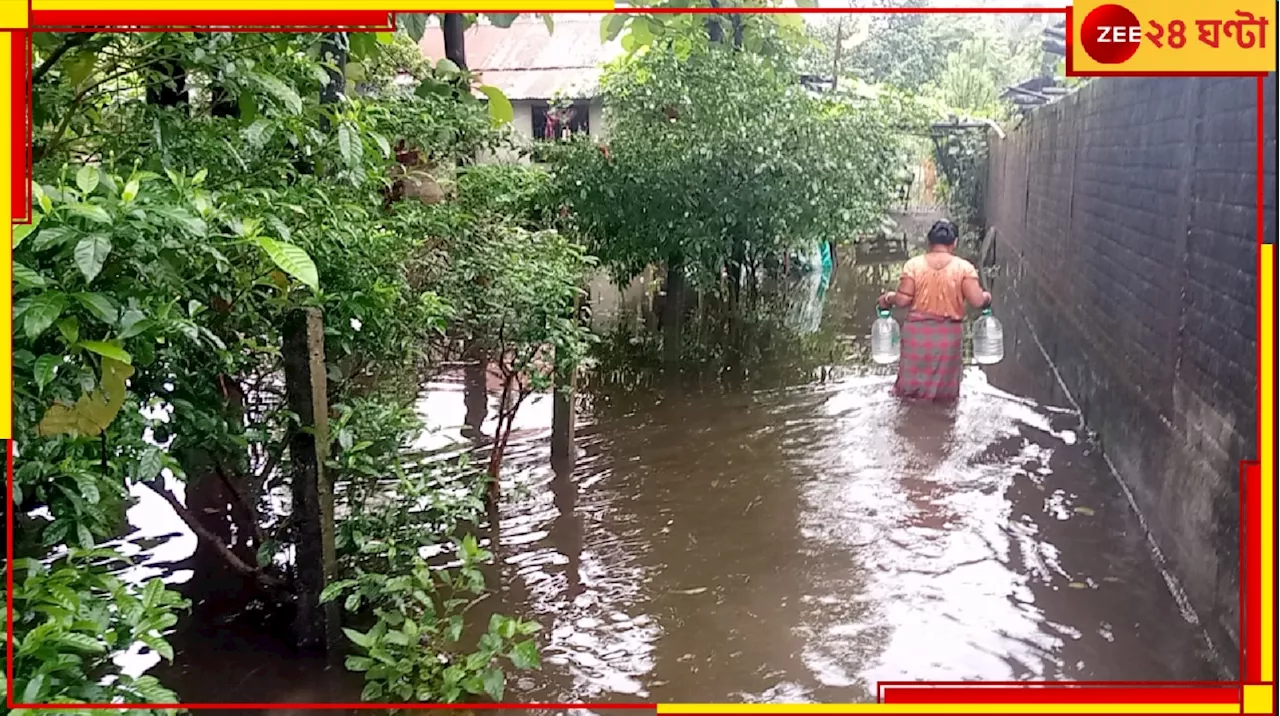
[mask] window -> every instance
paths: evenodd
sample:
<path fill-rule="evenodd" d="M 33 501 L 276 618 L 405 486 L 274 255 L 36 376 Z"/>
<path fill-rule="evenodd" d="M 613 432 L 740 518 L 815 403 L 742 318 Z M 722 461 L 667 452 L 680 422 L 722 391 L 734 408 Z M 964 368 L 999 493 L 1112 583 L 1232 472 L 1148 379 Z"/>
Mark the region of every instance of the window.
<path fill-rule="evenodd" d="M 567 134 L 589 133 L 589 101 L 578 100 L 569 105 L 563 105 L 553 108 L 548 102 L 537 102 L 532 107 L 532 130 L 535 139 L 552 139 L 561 138 Z"/>

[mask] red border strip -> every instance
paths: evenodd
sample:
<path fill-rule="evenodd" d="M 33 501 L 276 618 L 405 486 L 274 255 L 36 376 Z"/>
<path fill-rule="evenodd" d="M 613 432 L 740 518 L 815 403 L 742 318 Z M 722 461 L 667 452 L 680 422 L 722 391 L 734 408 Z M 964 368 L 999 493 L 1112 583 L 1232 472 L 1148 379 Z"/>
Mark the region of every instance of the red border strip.
<path fill-rule="evenodd" d="M 11 221 L 28 224 L 32 219 L 31 208 L 30 182 L 32 157 L 31 142 L 31 75 L 29 70 L 31 53 L 31 34 L 27 32 L 12 32 L 11 37 L 11 87 L 15 88 L 11 101 L 11 164 L 10 168 L 11 182 Z"/>
<path fill-rule="evenodd" d="M 334 31 L 340 29 L 390 30 L 394 28 L 390 13 L 384 10 L 299 11 L 279 10 L 238 10 L 230 11 L 208 10 L 32 10 L 31 17 L 33 29 L 46 30 L 52 29 L 69 30 L 107 29 L 113 32 L 202 29 L 224 29 L 240 31 L 287 32 Z"/>
<path fill-rule="evenodd" d="M 1246 567 L 1241 584 L 1245 605 L 1244 622 L 1245 632 L 1241 640 L 1244 645 L 1244 660 L 1242 666 L 1245 683 L 1257 684 L 1269 681 L 1262 673 L 1261 659 L 1262 633 L 1260 626 L 1262 595 L 1262 554 L 1261 530 L 1263 504 L 1259 498 L 1262 484 L 1261 465 L 1256 462 L 1246 462 L 1241 465 L 1242 479 L 1241 490 L 1245 507 L 1242 517 L 1242 544 Z"/>
<path fill-rule="evenodd" d="M 977 683 L 971 686 L 898 686 L 884 689 L 883 704 L 1045 704 L 1050 703 L 1081 704 L 1236 704 L 1241 702 L 1240 686 L 1199 687 L 1159 686 L 1137 687 L 1081 686 L 1066 684 L 1051 684 L 1017 687 L 992 687 Z"/>

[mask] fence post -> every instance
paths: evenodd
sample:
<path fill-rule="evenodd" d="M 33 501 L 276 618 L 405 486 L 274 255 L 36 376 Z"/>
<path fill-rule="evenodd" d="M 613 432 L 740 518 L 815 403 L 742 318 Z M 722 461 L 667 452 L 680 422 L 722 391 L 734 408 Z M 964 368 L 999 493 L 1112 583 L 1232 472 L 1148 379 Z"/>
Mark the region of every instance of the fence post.
<path fill-rule="evenodd" d="M 564 377 L 563 384 L 556 384 L 553 389 L 551 451 L 552 463 L 571 467 L 575 457 L 576 400 L 577 367 L 570 374 Z M 581 323 L 586 323 L 583 307 L 583 295 L 575 298 L 574 309 L 575 319 Z M 583 286 L 583 293 L 589 299 L 589 287 Z"/>
<path fill-rule="evenodd" d="M 297 577 L 295 632 L 300 648 L 340 653 L 338 604 L 319 605 L 319 595 L 334 576 L 336 568 L 333 491 L 325 470 L 329 443 L 327 390 L 325 366 L 323 316 L 317 307 L 291 311 L 284 324 L 283 357 L 288 408 L 298 416 L 300 428 L 293 431 L 289 440 L 293 508 L 292 515 L 296 531 L 295 566 Z"/>

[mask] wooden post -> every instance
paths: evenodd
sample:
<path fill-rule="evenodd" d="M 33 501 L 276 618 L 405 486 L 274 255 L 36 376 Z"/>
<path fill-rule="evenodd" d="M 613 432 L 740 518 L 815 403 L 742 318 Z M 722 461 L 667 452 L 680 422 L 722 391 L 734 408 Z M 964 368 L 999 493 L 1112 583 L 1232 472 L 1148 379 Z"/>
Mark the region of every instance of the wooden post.
<path fill-rule="evenodd" d="M 295 635 L 301 648 L 340 653 L 338 604 L 319 605 L 319 595 L 334 576 L 336 566 L 333 493 L 325 469 L 329 443 L 327 393 L 322 312 L 316 308 L 305 308 L 290 313 L 284 327 L 283 356 L 288 408 L 298 415 L 301 429 L 293 432 L 289 442 L 292 473 L 293 520 L 296 528 L 295 565 L 297 580 Z"/>

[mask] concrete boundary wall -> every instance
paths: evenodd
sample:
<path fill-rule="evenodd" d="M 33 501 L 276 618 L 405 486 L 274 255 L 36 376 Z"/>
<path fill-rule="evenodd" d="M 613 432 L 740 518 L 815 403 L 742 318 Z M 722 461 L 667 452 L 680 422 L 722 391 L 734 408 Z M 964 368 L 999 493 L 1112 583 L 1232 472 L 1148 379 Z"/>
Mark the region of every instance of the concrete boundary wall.
<path fill-rule="evenodd" d="M 1239 461 L 1257 458 L 1258 173 L 1256 165 L 1259 119 L 1258 81 L 1238 78 L 1129 78 L 1096 80 L 1063 101 L 1036 110 L 1002 140 L 992 137 L 986 212 L 988 225 L 998 230 L 997 259 L 1018 304 L 1147 521 L 1153 535 L 1228 668 L 1235 673 L 1239 639 Z M 1274 242 L 1276 230 L 1276 77 L 1264 80 L 1264 233 Z"/>

